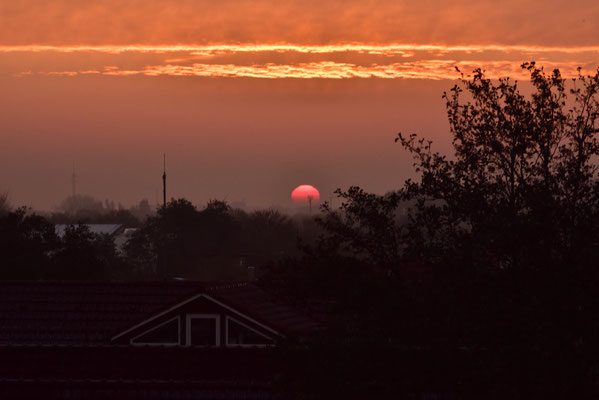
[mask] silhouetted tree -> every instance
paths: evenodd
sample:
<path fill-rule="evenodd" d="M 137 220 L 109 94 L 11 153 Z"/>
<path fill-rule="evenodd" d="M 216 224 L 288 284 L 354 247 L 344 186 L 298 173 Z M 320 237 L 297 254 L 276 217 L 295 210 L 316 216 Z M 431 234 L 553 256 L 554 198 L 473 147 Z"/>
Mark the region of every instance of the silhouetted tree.
<path fill-rule="evenodd" d="M 157 216 L 148 218 L 140 230 L 135 233 L 125 246 L 127 257 L 137 270 L 141 270 L 149 261 L 154 263 L 152 268 L 157 274 L 162 266 L 162 257 L 166 257 L 167 276 L 193 277 L 198 278 L 207 273 L 207 269 L 220 268 L 215 258 L 224 257 L 233 259 L 238 251 L 235 245 L 237 237 L 236 232 L 238 225 L 232 216 L 230 208 L 224 201 L 210 201 L 204 210 L 198 211 L 194 205 L 185 199 L 177 199 L 169 202 L 166 207 L 158 210 Z M 218 271 L 210 271 L 218 275 Z"/>
<path fill-rule="evenodd" d="M 116 208 L 113 201 L 106 199 L 104 203 L 90 196 L 84 195 L 78 195 L 74 196 L 70 196 L 64 200 L 58 208 L 62 212 L 52 213 L 49 218 L 54 224 L 76 224 L 80 223 L 95 224 L 121 224 L 128 228 L 132 228 L 139 227 L 148 216 L 153 214 L 148 201 L 144 199 L 137 205 L 126 209 L 119 203 Z"/>
<path fill-rule="evenodd" d="M 419 260 L 432 267 L 453 291 L 444 293 L 469 321 L 460 318 L 463 329 L 476 330 L 480 340 L 520 343 L 562 342 L 571 345 L 588 337 L 579 327 L 597 327 L 591 316 L 599 310 L 593 294 L 599 286 L 595 260 L 599 257 L 599 185 L 598 166 L 599 72 L 593 76 L 579 76 L 571 81 L 564 80 L 557 69 L 548 75 L 532 62 L 521 66 L 530 73 L 533 91 L 529 97 L 521 93 L 517 82 L 502 78 L 496 83 L 486 78 L 481 70 L 476 70 L 471 79 L 464 79 L 444 96 L 453 140 L 454 154 L 451 158 L 431 151 L 431 142 L 400 134 L 397 140 L 415 157 L 415 167 L 421 174 L 420 180 L 407 182 L 402 195 L 416 201 L 407 228 L 405 257 Z M 509 325 L 491 315 L 511 317 Z M 470 293 L 468 302 L 460 290 Z"/>
<path fill-rule="evenodd" d="M 59 206 L 58 209 L 63 212 L 74 215 L 78 212 L 83 210 L 89 213 L 102 213 L 104 210 L 104 206 L 102 201 L 88 195 L 76 195 L 74 196 L 70 196 L 63 200 Z"/>
<path fill-rule="evenodd" d="M 132 206 L 129 210 L 133 216 L 137 218 L 139 221 L 143 221 L 148 217 L 154 214 L 154 210 L 150 207 L 149 201 L 146 199 L 142 199 L 137 206 Z"/>
<path fill-rule="evenodd" d="M 298 253 L 298 245 L 297 247 L 298 235 L 297 228 L 293 222 L 289 217 L 276 210 L 271 209 L 255 211 L 242 217 L 238 215 L 237 219 L 241 225 L 241 229 L 239 232 L 241 236 L 239 240 L 242 252 L 248 254 L 253 265 L 259 266 L 269 261 L 279 260 L 285 257 L 289 257 Z"/>
<path fill-rule="evenodd" d="M 355 187 L 337 193 L 344 203 L 334 211 L 325 203 L 320 223 L 325 231 L 309 257 L 302 260 L 304 270 L 329 257 L 328 265 L 338 265 L 340 260 L 359 265 L 350 272 L 361 276 L 360 285 L 398 292 L 399 296 L 386 298 L 374 289 L 368 297 L 382 300 L 370 307 L 344 307 L 356 324 L 375 315 L 391 315 L 394 309 L 402 329 L 389 331 L 379 339 L 392 343 L 399 339 L 429 344 L 520 346 L 570 346 L 590 340 L 599 326 L 594 318 L 599 311 L 599 304 L 594 295 L 599 287 L 599 276 L 595 261 L 599 256 L 599 186 L 598 165 L 599 72 L 593 76 L 579 76 L 571 81 L 564 79 L 557 69 L 548 75 L 532 62 L 521 66 L 530 73 L 532 94 L 522 94 L 519 85 L 508 78 L 492 81 L 477 69 L 471 78 L 464 77 L 453 89 L 444 95 L 455 154 L 450 157 L 432 151 L 432 143 L 413 135 L 396 138 L 414 157 L 418 180 L 408 180 L 400 191 L 382 196 L 367 193 Z M 374 273 L 377 267 L 395 272 L 387 283 Z M 300 279 L 293 271 L 278 270 L 278 280 Z M 311 285 L 333 287 L 336 283 L 320 273 L 325 281 Z M 366 329 L 382 328 L 388 318 L 374 321 Z M 357 281 L 346 280 L 348 292 L 364 292 L 350 283 Z M 366 331 L 354 330 L 350 335 L 368 335 Z M 407 216 L 402 216 L 404 206 L 409 206 Z"/>
<path fill-rule="evenodd" d="M 427 257 L 420 244 L 436 241 L 447 248 L 439 251 L 451 257 L 464 257 L 481 268 L 509 268 L 546 269 L 551 266 L 584 263 L 599 238 L 599 185 L 596 161 L 599 151 L 597 135 L 599 75 L 574 78 L 570 91 L 557 69 L 549 76 L 531 62 L 522 66 L 530 72 L 534 90 L 529 99 L 519 92 L 518 83 L 502 78 L 496 85 L 478 69 L 471 80 L 464 80 L 445 95 L 455 154 L 451 159 L 431 151 L 431 143 L 412 135 L 405 137 L 400 134 L 397 140 L 414 155 L 421 178 L 418 182 L 407 182 L 405 189 L 406 196 L 419 200 L 410 227 L 411 249 L 419 251 L 419 256 Z"/>
<path fill-rule="evenodd" d="M 0 216 L 6 215 L 11 209 L 10 204 L 8 198 L 8 193 L 0 193 Z"/>
<path fill-rule="evenodd" d="M 92 233 L 86 225 L 70 225 L 66 228 L 59 247 L 52 257 L 52 266 L 45 271 L 45 277 L 49 279 L 78 280 L 107 280 L 113 275 L 119 275 L 119 268 L 122 268 L 122 263 L 117 255 L 113 239 L 108 235 Z"/>
<path fill-rule="evenodd" d="M 315 219 L 324 231 L 318 242 L 318 251 L 328 253 L 336 253 L 354 258 L 389 275 L 399 272 L 402 235 L 397 213 L 400 197 L 397 193 L 392 192 L 382 196 L 369 193 L 358 187 L 350 187 L 346 193 L 338 189 L 336 193 L 343 201 L 338 209 L 332 209 L 329 203 L 325 202 L 322 207 L 323 214 Z"/>
<path fill-rule="evenodd" d="M 0 265 L 0 274 L 3 279 L 39 279 L 43 271 L 49 266 L 52 254 L 59 247 L 59 240 L 55 233 L 54 226 L 41 216 L 34 214 L 29 214 L 25 208 L 19 208 L 0 217 L 0 254 L 2 258 Z"/>

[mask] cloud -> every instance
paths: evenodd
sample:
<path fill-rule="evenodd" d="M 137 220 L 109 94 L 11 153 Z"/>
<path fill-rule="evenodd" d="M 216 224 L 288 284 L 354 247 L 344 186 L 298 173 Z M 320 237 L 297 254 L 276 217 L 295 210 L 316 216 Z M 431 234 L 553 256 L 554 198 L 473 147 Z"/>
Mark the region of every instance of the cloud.
<path fill-rule="evenodd" d="M 340 79 L 363 78 L 398 79 L 425 79 L 429 80 L 456 79 L 460 76 L 454 67 L 458 67 L 463 71 L 471 71 L 477 68 L 484 68 L 486 77 L 497 78 L 508 76 L 518 79 L 529 79 L 528 73 L 520 68 L 520 63 L 509 61 L 493 61 L 489 62 L 445 60 L 423 60 L 421 61 L 364 66 L 348 63 L 339 63 L 327 61 L 288 65 L 282 64 L 243 65 L 227 64 L 207 64 L 195 63 L 191 65 L 174 65 L 170 64 L 147 66 L 139 69 L 127 70 L 114 67 L 105 67 L 103 71 L 64 71 L 38 72 L 44 75 L 54 75 L 75 76 L 79 74 L 101 74 L 109 76 L 132 76 L 136 75 L 155 76 L 201 77 L 220 78 L 303 79 Z M 564 77 L 577 77 L 579 64 L 571 62 L 547 62 L 543 64 L 550 70 L 557 68 L 561 70 Z M 585 66 L 582 73 L 593 73 L 592 66 Z"/>
<path fill-rule="evenodd" d="M 134 44 L 124 45 L 0 45 L 0 53 L 36 52 L 52 52 L 65 53 L 94 52 L 112 54 L 135 53 L 162 53 L 185 52 L 189 53 L 193 56 L 206 57 L 219 56 L 227 54 L 271 52 L 282 53 L 327 54 L 349 52 L 364 54 L 411 57 L 415 51 L 423 51 L 444 54 L 453 52 L 474 53 L 480 53 L 493 51 L 507 53 L 562 53 L 566 54 L 599 53 L 599 45 L 591 46 L 551 46 L 529 45 L 482 45 L 478 44 L 462 45 L 414 44 L 392 44 L 342 43 L 321 45 L 267 44 L 232 44 L 186 45 L 138 45 Z"/>
<path fill-rule="evenodd" d="M 29 44 L 94 44 L 147 44 L 272 43 L 323 44 L 346 42 L 381 43 L 492 44 L 576 45 L 595 45 L 599 36 L 599 4 L 592 0 L 587 0 L 566 7 L 563 1 L 505 0 L 499 6 L 496 1 L 485 0 L 477 1 L 455 0 L 451 2 L 399 0 L 395 1 L 378 0 L 131 0 L 124 2 L 120 0 L 20 0 L 1 2 L 0 7 L 0 43 L 6 45 Z"/>
<path fill-rule="evenodd" d="M 519 67 L 523 61 L 537 61 L 548 70 L 559 68 L 565 76 L 572 77 L 578 75 L 577 66 L 583 67 L 583 73 L 592 74 L 596 71 L 599 57 L 599 46 L 485 45 L 391 44 L 334 43 L 323 45 L 273 44 L 153 45 L 26 45 L 0 46 L 0 62 L 15 69 L 0 68 L 0 72 L 24 77 L 24 71 L 47 75 L 61 75 L 72 76 L 89 74 L 119 76 L 143 75 L 148 76 L 177 76 L 274 79 L 281 78 L 310 79 L 314 78 L 333 79 L 366 78 L 399 79 L 455 79 L 459 76 L 454 69 L 458 65 L 462 71 L 471 71 L 477 68 L 485 69 L 488 77 L 510 76 L 514 78 L 526 78 L 528 74 Z"/>

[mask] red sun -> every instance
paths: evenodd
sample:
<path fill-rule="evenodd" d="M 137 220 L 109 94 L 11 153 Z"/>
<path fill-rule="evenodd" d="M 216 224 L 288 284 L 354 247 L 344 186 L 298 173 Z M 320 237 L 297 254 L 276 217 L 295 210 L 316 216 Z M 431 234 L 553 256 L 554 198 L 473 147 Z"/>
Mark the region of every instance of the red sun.
<path fill-rule="evenodd" d="M 313 204 L 318 202 L 320 198 L 319 192 L 316 188 L 311 185 L 300 185 L 293 190 L 291 194 L 291 198 L 295 203 L 300 204 L 309 204 L 311 200 Z"/>

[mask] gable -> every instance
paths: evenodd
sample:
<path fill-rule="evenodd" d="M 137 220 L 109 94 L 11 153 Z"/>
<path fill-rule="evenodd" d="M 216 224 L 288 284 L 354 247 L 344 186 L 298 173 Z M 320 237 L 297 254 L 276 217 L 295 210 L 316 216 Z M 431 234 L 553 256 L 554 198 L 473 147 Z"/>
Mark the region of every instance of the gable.
<path fill-rule="evenodd" d="M 179 341 L 180 323 L 180 318 L 177 316 L 159 324 L 129 339 L 131 344 L 149 345 L 178 345 Z"/>
<path fill-rule="evenodd" d="M 284 336 L 278 331 L 248 315 L 206 294 L 199 294 L 169 308 L 113 336 L 111 340 L 113 344 L 153 346 L 195 346 L 218 347 L 262 347 L 274 345 L 277 339 Z"/>

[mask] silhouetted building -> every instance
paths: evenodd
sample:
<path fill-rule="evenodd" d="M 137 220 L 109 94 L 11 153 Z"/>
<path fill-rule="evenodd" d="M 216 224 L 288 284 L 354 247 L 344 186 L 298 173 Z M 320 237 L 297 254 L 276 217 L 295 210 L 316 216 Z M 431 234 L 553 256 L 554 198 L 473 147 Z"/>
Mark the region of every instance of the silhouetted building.
<path fill-rule="evenodd" d="M 105 234 L 114 237 L 124 232 L 125 228 L 122 224 L 81 224 L 88 228 L 91 233 L 96 234 Z M 56 224 L 55 227 L 55 231 L 58 236 L 62 238 L 64 235 L 69 224 Z"/>
<path fill-rule="evenodd" d="M 0 282 L 0 345 L 118 345 L 195 346 L 230 347 L 274 345 L 277 340 L 287 338 L 302 340 L 318 329 L 315 322 L 274 300 L 256 286 L 246 283 L 204 284 L 193 282 L 54 282 L 24 281 L 20 282 Z"/>
<path fill-rule="evenodd" d="M 137 228 L 127 228 L 121 224 L 83 224 L 92 234 L 103 235 L 107 235 L 111 237 L 118 252 L 122 253 L 124 246 L 134 232 L 137 231 Z M 67 224 L 55 224 L 55 233 L 61 238 L 65 235 L 66 230 L 69 225 Z"/>
<path fill-rule="evenodd" d="M 247 283 L 205 284 L 190 282 L 97 283 L 87 282 L 0 282 L 0 398 L 10 398 L 19 395 L 42 395 L 46 398 L 204 398 L 265 398 L 280 366 L 274 348 L 279 342 L 304 340 L 317 331 L 318 325 L 312 320 L 283 305 L 255 286 Z"/>

